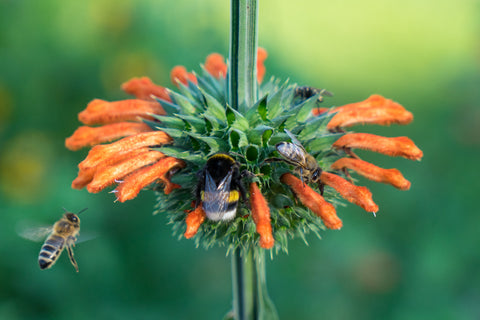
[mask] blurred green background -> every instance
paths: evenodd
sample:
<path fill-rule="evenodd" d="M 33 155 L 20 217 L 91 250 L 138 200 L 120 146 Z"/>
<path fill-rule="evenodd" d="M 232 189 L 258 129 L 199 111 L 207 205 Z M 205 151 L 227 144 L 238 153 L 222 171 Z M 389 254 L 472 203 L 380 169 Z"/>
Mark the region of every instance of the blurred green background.
<path fill-rule="evenodd" d="M 229 1 L 74 0 L 56 1 L 0 0 L 0 319 L 221 319 L 231 305 L 230 262 L 222 247 L 206 251 L 194 247 L 193 241 L 174 239 L 163 215 L 151 216 L 154 197 L 149 191 L 124 204 L 114 203 L 114 195 L 104 192 L 95 195 L 69 188 L 87 151 L 72 152 L 64 149 L 64 141 L 79 125 L 77 115 L 91 99 L 119 100 L 127 97 L 118 86 L 132 76 L 148 75 L 158 84 L 169 85 L 169 71 L 177 63 L 196 70 L 210 52 L 228 53 L 229 21 Z M 380 209 L 376 218 L 353 205 L 337 210 L 344 223 L 342 230 L 324 232 L 322 241 L 310 236 L 308 247 L 300 240 L 290 241 L 289 254 L 281 254 L 267 263 L 269 290 L 282 319 L 480 319 L 480 217 L 478 207 L 480 180 L 480 74 L 479 1 L 470 0 L 448 1 L 387 1 L 383 0 L 301 1 L 260 1 L 259 44 L 268 50 L 267 77 L 273 75 L 306 85 L 326 88 L 336 94 L 327 103 L 337 105 L 363 100 L 375 92 L 400 102 L 416 116 L 410 126 L 356 127 L 357 131 L 412 138 L 425 154 L 421 163 L 362 152 L 365 159 L 387 168 L 398 167 L 413 184 L 407 192 L 361 179 L 358 183 L 369 186 Z M 63 207 L 75 212 L 88 207 L 82 218 L 82 233 L 95 233 L 98 237 L 75 247 L 81 273 L 77 274 L 64 255 L 52 270 L 40 271 L 36 261 L 41 244 L 24 240 L 17 235 L 18 226 L 28 223 L 50 224 L 60 217 Z"/>

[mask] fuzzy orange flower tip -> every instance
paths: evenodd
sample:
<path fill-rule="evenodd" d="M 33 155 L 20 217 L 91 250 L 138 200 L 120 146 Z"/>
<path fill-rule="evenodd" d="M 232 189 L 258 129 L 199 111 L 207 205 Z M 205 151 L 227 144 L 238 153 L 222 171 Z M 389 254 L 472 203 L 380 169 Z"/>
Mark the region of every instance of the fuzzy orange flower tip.
<path fill-rule="evenodd" d="M 333 163 L 331 166 L 331 169 L 336 170 L 341 170 L 345 168 L 353 170 L 370 180 L 378 182 L 385 183 L 389 184 L 401 190 L 409 190 L 411 183 L 405 179 L 399 170 L 393 168 L 391 169 L 387 169 L 381 168 L 370 163 L 359 159 L 351 158 L 341 158 Z"/>
<path fill-rule="evenodd" d="M 202 206 L 201 202 L 195 209 L 189 212 L 187 216 L 185 221 L 187 226 L 186 230 L 184 234 L 185 238 L 188 239 L 192 238 L 198 231 L 199 228 L 204 221 L 205 221 L 206 215 L 202 207 Z"/>
<path fill-rule="evenodd" d="M 164 115 L 165 113 L 161 105 L 157 102 L 148 101 L 137 99 L 124 100 L 111 102 L 99 99 L 95 99 L 88 104 L 86 109 L 79 113 L 78 117 L 81 122 L 88 125 L 97 124 L 106 124 L 123 121 L 136 121 L 140 122 L 142 118 L 149 119 L 154 119 L 148 115 L 150 113 Z"/>
<path fill-rule="evenodd" d="M 122 84 L 121 88 L 125 92 L 134 96 L 139 99 L 151 101 L 155 101 L 152 95 L 160 98 L 167 101 L 171 101 L 167 89 L 161 86 L 154 84 L 149 77 L 143 77 L 139 78 L 135 77 Z"/>
<path fill-rule="evenodd" d="M 394 157 L 399 156 L 413 160 L 420 160 L 423 156 L 423 152 L 414 144 L 412 140 L 407 137 L 395 137 L 391 138 L 365 133 L 352 133 L 350 134 L 346 134 L 339 138 L 332 146 L 335 148 L 355 148 L 368 150 Z"/>
<path fill-rule="evenodd" d="M 120 122 L 97 127 L 80 126 L 70 137 L 65 139 L 65 146 L 69 149 L 75 151 L 85 147 L 91 147 L 98 144 L 115 140 L 124 137 L 153 130 L 146 123 L 124 122 Z"/>
<path fill-rule="evenodd" d="M 333 129 L 341 127 L 347 127 L 359 124 L 370 124 L 389 125 L 393 123 L 404 125 L 410 123 L 413 119 L 413 114 L 406 110 L 404 107 L 397 103 L 380 95 L 373 95 L 365 100 L 357 103 L 353 103 L 334 108 L 328 111 L 330 113 L 336 113 L 330 121 L 327 126 L 328 129 Z M 325 108 L 319 108 L 312 111 L 316 116 L 326 111 Z"/>
<path fill-rule="evenodd" d="M 361 207 L 366 211 L 376 213 L 378 210 L 378 206 L 374 203 L 372 199 L 372 195 L 368 188 L 360 186 L 356 186 L 352 184 L 343 178 L 337 175 L 323 171 L 321 175 L 321 182 L 335 189 L 342 197 L 348 201 L 353 203 Z"/>
<path fill-rule="evenodd" d="M 164 154 L 158 151 L 148 151 L 131 158 L 129 158 L 119 163 L 109 166 L 102 167 L 96 171 L 92 181 L 87 186 L 87 190 L 92 193 L 97 193 L 138 169 L 153 163 L 164 157 Z"/>
<path fill-rule="evenodd" d="M 207 71 L 209 73 L 214 77 L 218 79 L 222 77 L 223 78 L 225 78 L 227 71 L 228 68 L 222 55 L 218 53 L 213 53 L 209 55 L 208 55 L 205 62 L 205 68 Z"/>
<path fill-rule="evenodd" d="M 342 226 L 342 222 L 336 213 L 335 207 L 324 199 L 321 195 L 316 192 L 291 173 L 285 173 L 280 178 L 281 182 L 289 186 L 301 202 L 316 215 L 321 218 L 325 226 L 330 229 L 340 229 Z"/>
<path fill-rule="evenodd" d="M 182 84 L 187 86 L 188 84 L 188 80 L 189 80 L 195 84 L 197 84 L 197 80 L 195 75 L 192 73 L 187 72 L 186 68 L 183 66 L 175 66 L 171 71 L 171 81 L 174 85 L 178 86 L 178 82 L 182 83 Z"/>
<path fill-rule="evenodd" d="M 157 162 L 150 166 L 147 166 L 135 171 L 123 179 L 115 191 L 117 195 L 117 201 L 123 202 L 135 198 L 143 188 L 156 181 L 159 180 L 165 184 L 165 188 L 164 190 L 165 194 L 169 194 L 173 189 L 180 188 L 180 186 L 171 182 L 168 174 L 172 169 L 185 167 L 185 163 L 181 160 L 171 157 L 166 157 L 161 159 Z"/>
<path fill-rule="evenodd" d="M 104 159 L 95 166 L 84 166 L 79 164 L 79 172 L 77 177 L 72 183 L 72 188 L 77 189 L 81 189 L 87 186 L 93 179 L 96 172 L 101 170 L 106 167 L 116 164 L 128 159 L 134 158 L 151 150 L 147 147 L 142 148 L 134 149 L 114 156 L 108 157 Z"/>
<path fill-rule="evenodd" d="M 123 157 L 123 155 L 127 154 L 133 150 L 145 147 L 167 144 L 171 142 L 171 138 L 165 133 L 161 131 L 154 131 L 150 132 L 141 133 L 127 137 L 107 145 L 98 145 L 92 148 L 85 159 L 79 164 L 79 168 L 84 170 L 91 167 L 95 167 L 105 161 L 111 162 L 110 159 L 115 159 Z"/>
<path fill-rule="evenodd" d="M 269 249 L 273 247 L 274 243 L 274 239 L 272 234 L 272 230 L 270 216 L 270 210 L 266 201 L 256 183 L 252 182 L 249 188 L 251 208 L 252 217 L 256 225 L 257 232 L 260 236 L 260 246 L 265 249 Z"/>

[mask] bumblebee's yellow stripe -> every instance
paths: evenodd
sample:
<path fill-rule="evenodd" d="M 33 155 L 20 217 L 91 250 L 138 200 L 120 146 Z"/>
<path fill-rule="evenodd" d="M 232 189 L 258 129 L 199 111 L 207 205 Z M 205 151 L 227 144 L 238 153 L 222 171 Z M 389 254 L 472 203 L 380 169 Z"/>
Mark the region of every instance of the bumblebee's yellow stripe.
<path fill-rule="evenodd" d="M 239 195 L 240 197 L 239 191 L 235 190 L 231 190 L 229 193 L 229 197 L 228 202 L 229 203 L 237 202 L 239 199 Z M 202 190 L 201 193 L 201 200 L 204 201 L 205 201 L 205 191 Z"/>
<path fill-rule="evenodd" d="M 239 192 L 236 190 L 231 190 L 229 195 L 229 199 L 228 202 L 230 203 L 235 202 L 239 200 Z"/>
<path fill-rule="evenodd" d="M 216 154 L 210 157 L 209 160 L 212 159 L 224 159 L 228 160 L 233 163 L 235 163 L 235 160 L 230 156 L 226 154 L 220 153 L 218 154 Z"/>

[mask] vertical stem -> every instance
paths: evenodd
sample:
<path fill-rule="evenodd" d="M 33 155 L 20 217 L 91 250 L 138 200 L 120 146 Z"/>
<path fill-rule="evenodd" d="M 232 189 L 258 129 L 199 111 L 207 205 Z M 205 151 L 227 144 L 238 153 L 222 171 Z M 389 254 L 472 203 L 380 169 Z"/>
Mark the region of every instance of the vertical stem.
<path fill-rule="evenodd" d="M 232 257 L 232 272 L 233 298 L 233 303 L 234 319 L 237 320 L 257 319 L 256 315 L 257 305 L 257 280 L 256 267 L 253 258 L 252 251 L 244 252 L 240 249 L 236 249 Z"/>
<path fill-rule="evenodd" d="M 231 18 L 229 64 L 228 81 L 228 101 L 231 107 L 243 113 L 257 101 L 257 38 L 258 0 L 231 0 Z M 250 248 L 246 251 L 238 247 L 232 255 L 233 314 L 228 316 L 227 319 L 244 320 L 274 320 L 278 319 L 275 309 L 268 296 L 266 289 L 266 280 L 264 250 L 259 248 Z"/>
<path fill-rule="evenodd" d="M 257 99 L 256 63 L 257 53 L 257 31 L 258 9 L 258 0 L 231 0 L 231 17 L 230 40 L 229 67 L 229 77 L 228 81 L 229 103 L 233 108 L 241 111 L 252 105 Z"/>
<path fill-rule="evenodd" d="M 247 251 L 243 251 L 237 248 L 232 256 L 232 274 L 233 296 L 233 317 L 228 319 L 241 320 L 278 320 L 278 316 L 275 308 L 267 293 L 266 280 L 265 255 L 263 248 L 254 248 Z"/>

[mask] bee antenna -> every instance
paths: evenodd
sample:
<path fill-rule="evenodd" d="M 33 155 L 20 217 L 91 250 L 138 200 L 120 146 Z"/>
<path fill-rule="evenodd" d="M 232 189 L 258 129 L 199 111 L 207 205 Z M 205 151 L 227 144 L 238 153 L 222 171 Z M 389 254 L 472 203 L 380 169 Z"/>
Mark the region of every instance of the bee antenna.
<path fill-rule="evenodd" d="M 61 208 L 63 209 L 65 213 L 66 213 L 70 212 L 64 207 Z"/>
<path fill-rule="evenodd" d="M 77 213 L 77 215 L 87 210 L 89 208 L 85 208 L 81 210 Z"/>

